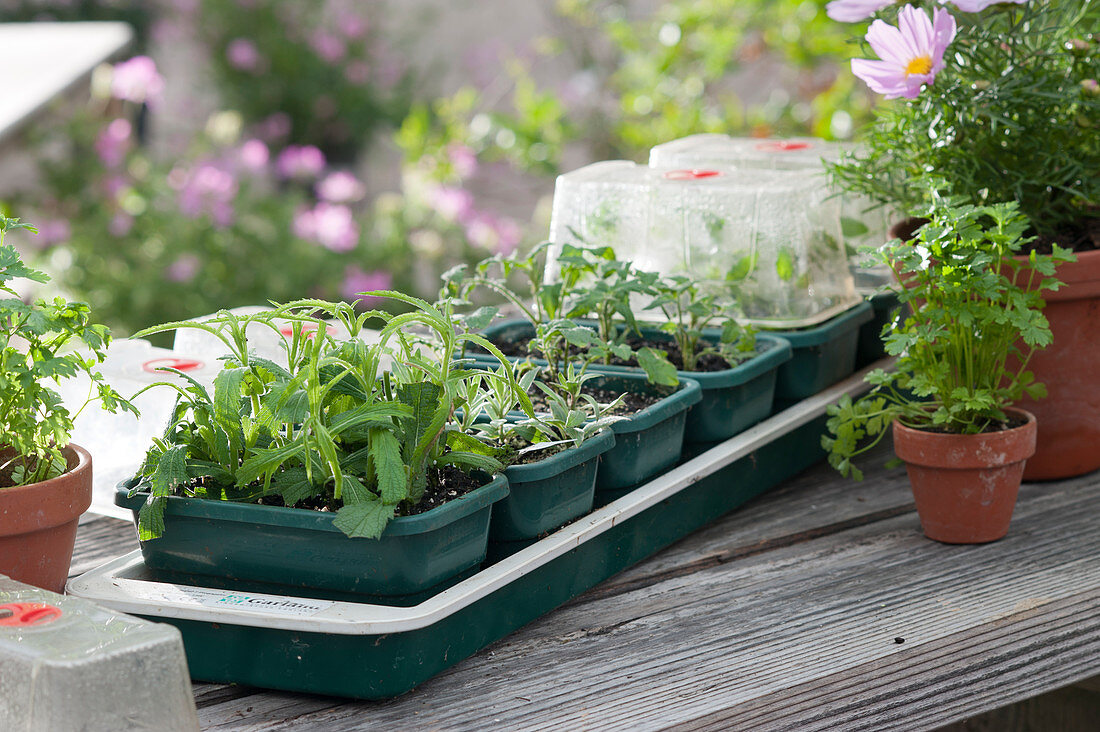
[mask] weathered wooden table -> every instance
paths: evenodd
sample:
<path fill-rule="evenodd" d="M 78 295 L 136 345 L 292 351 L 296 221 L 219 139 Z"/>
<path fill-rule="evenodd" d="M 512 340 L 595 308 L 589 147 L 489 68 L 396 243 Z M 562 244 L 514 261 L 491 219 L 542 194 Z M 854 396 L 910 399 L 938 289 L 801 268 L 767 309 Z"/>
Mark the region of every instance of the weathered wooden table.
<path fill-rule="evenodd" d="M 883 469 L 887 449 L 866 460 L 868 478 L 860 484 L 841 479 L 826 466 L 818 466 L 477 654 L 401 698 L 377 704 L 196 682 L 194 690 L 203 728 L 212 730 L 531 729 L 909 730 L 933 728 L 1100 674 L 1100 475 L 1023 487 L 1009 536 L 985 546 L 945 546 L 922 537 L 903 469 Z M 73 572 L 78 573 L 137 547 L 133 527 L 116 519 L 96 518 L 81 526 Z"/>

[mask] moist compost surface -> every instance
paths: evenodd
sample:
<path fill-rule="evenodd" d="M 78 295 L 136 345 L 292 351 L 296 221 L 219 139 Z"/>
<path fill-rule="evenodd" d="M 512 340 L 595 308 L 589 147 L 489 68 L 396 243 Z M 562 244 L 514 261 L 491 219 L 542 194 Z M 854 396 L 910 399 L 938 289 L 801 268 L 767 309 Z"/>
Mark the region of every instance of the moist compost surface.
<path fill-rule="evenodd" d="M 664 397 L 660 395 L 631 392 L 625 392 L 624 402 L 610 413 L 616 416 L 630 416 L 658 402 Z M 619 396 L 620 392 L 606 389 L 584 386 L 581 392 L 591 396 L 598 402 L 604 404 L 612 402 Z M 542 393 L 531 393 L 532 405 L 536 411 L 548 412 L 551 408 Z"/>

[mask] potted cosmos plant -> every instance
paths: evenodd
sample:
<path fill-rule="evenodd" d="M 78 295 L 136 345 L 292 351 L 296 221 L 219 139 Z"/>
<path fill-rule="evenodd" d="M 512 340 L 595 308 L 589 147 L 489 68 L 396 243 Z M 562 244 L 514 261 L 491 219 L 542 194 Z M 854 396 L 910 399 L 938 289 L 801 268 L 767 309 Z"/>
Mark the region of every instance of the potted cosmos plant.
<path fill-rule="evenodd" d="M 826 7 L 830 17 L 846 23 L 874 18 L 866 34 L 865 54 L 879 57 L 852 59 L 852 71 L 887 100 L 876 108 L 876 120 L 863 136 L 864 150 L 833 168 L 842 186 L 903 210 L 913 210 L 923 197 L 920 176 L 929 173 L 951 179 L 954 192 L 973 204 L 1014 200 L 1030 221 L 1029 240 L 1020 253 L 1023 279 L 1039 283 L 1046 278 L 1026 274 L 1029 252 L 1050 252 L 1055 244 L 1076 252 L 1076 261 L 1059 261 L 1057 277 L 1065 286 L 1043 293 L 1053 338 L 1052 346 L 1034 355 L 1027 366 L 1048 389 L 1045 400 L 1023 395 L 1018 403 L 1039 417 L 1038 451 L 1027 463 L 1026 480 L 1065 478 L 1100 468 L 1100 386 L 1091 371 L 1100 354 L 1100 320 L 1094 317 L 1100 292 L 1100 41 L 1100 5 L 1093 0 L 946 0 L 900 4 L 887 0 L 834 0 Z M 909 237 L 919 220 L 906 228 Z"/>
<path fill-rule="evenodd" d="M 92 469 L 90 453 L 69 441 L 76 415 L 70 412 L 49 382 L 82 375 L 88 377 L 104 409 L 137 411 L 104 382 L 94 367 L 104 359 L 109 340 L 107 327 L 91 323 L 88 305 L 57 298 L 29 304 L 21 299 L 8 283 L 19 277 L 45 284 L 49 277 L 25 266 L 15 248 L 3 243 L 6 232 L 16 229 L 36 230 L 0 213 L 0 289 L 8 296 L 0 301 L 0 531 L 0 574 L 60 593 L 67 579 L 79 517 L 90 506 L 92 495 Z M 69 350 L 80 345 L 86 352 Z"/>
<path fill-rule="evenodd" d="M 1051 343 L 1051 333 L 1043 314 L 1039 289 L 1058 290 L 1054 267 L 1069 255 L 1057 246 L 1053 255 L 1030 254 L 1026 265 L 1015 257 L 1028 241 L 1028 222 L 1014 202 L 975 207 L 960 197 L 948 199 L 933 191 L 931 205 L 921 213 L 928 220 L 913 242 L 894 241 L 876 254 L 905 285 L 896 290 L 900 301 L 911 306 L 904 322 L 892 324 L 886 342 L 887 352 L 898 357 L 895 371 L 874 370 L 866 378 L 875 388 L 854 403 L 847 396 L 829 410 L 828 435 L 822 439 L 832 465 L 843 474 L 862 477 L 852 460 L 882 440 L 891 424 L 896 455 L 906 463 L 923 530 L 929 538 L 949 543 L 978 543 L 996 540 L 1007 533 L 1026 459 L 1034 452 L 1037 422 L 1033 414 L 1011 406 L 1023 396 L 1041 397 L 1042 387 L 1025 367 L 1034 354 Z"/>

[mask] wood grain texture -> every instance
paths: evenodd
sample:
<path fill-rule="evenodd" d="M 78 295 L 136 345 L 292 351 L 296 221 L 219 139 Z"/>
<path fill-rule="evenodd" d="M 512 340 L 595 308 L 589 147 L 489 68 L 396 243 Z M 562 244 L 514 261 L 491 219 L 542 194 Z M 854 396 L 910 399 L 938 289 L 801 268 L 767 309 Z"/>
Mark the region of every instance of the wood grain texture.
<path fill-rule="evenodd" d="M 930 729 L 1091 677 L 1100 670 L 1100 477 L 1023 487 L 1010 536 L 994 544 L 970 547 L 940 545 L 922 537 L 903 471 L 880 470 L 882 451 L 868 463 L 868 481 L 855 485 L 818 466 L 524 628 L 400 698 L 377 704 L 200 683 L 194 688 L 204 730 L 517 729 L 658 729 L 849 730 Z"/>

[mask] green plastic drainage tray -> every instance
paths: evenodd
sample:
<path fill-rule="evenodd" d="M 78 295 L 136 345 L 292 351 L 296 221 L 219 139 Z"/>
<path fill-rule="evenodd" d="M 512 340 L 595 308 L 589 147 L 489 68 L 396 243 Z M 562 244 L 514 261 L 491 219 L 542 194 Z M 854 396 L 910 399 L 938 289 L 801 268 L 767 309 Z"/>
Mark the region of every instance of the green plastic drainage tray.
<path fill-rule="evenodd" d="M 222 589 L 160 580 L 144 565 L 140 552 L 131 553 L 70 581 L 68 592 L 117 610 L 176 625 L 182 633 L 192 677 L 207 681 L 369 699 L 389 698 L 402 694 L 450 666 L 817 462 L 823 455 L 819 444 L 826 407 L 844 394 L 857 394 L 865 389 L 861 374 L 855 376 L 709 449 L 599 509 L 415 605 L 406 607 Z"/>
<path fill-rule="evenodd" d="M 402 596 L 424 592 L 481 563 L 486 555 L 492 505 L 508 496 L 508 483 L 500 474 L 466 495 L 421 514 L 393 519 L 378 540 L 359 538 L 351 539 L 333 525 L 334 513 L 194 498 L 169 497 L 165 515 L 165 531 L 162 537 L 141 543 L 145 561 L 151 568 L 177 573 L 217 576 L 221 580 L 282 584 L 287 592 L 322 590 L 380 596 Z M 137 513 L 149 495 L 145 492 L 129 497 L 125 483 L 116 490 L 116 503 Z"/>

